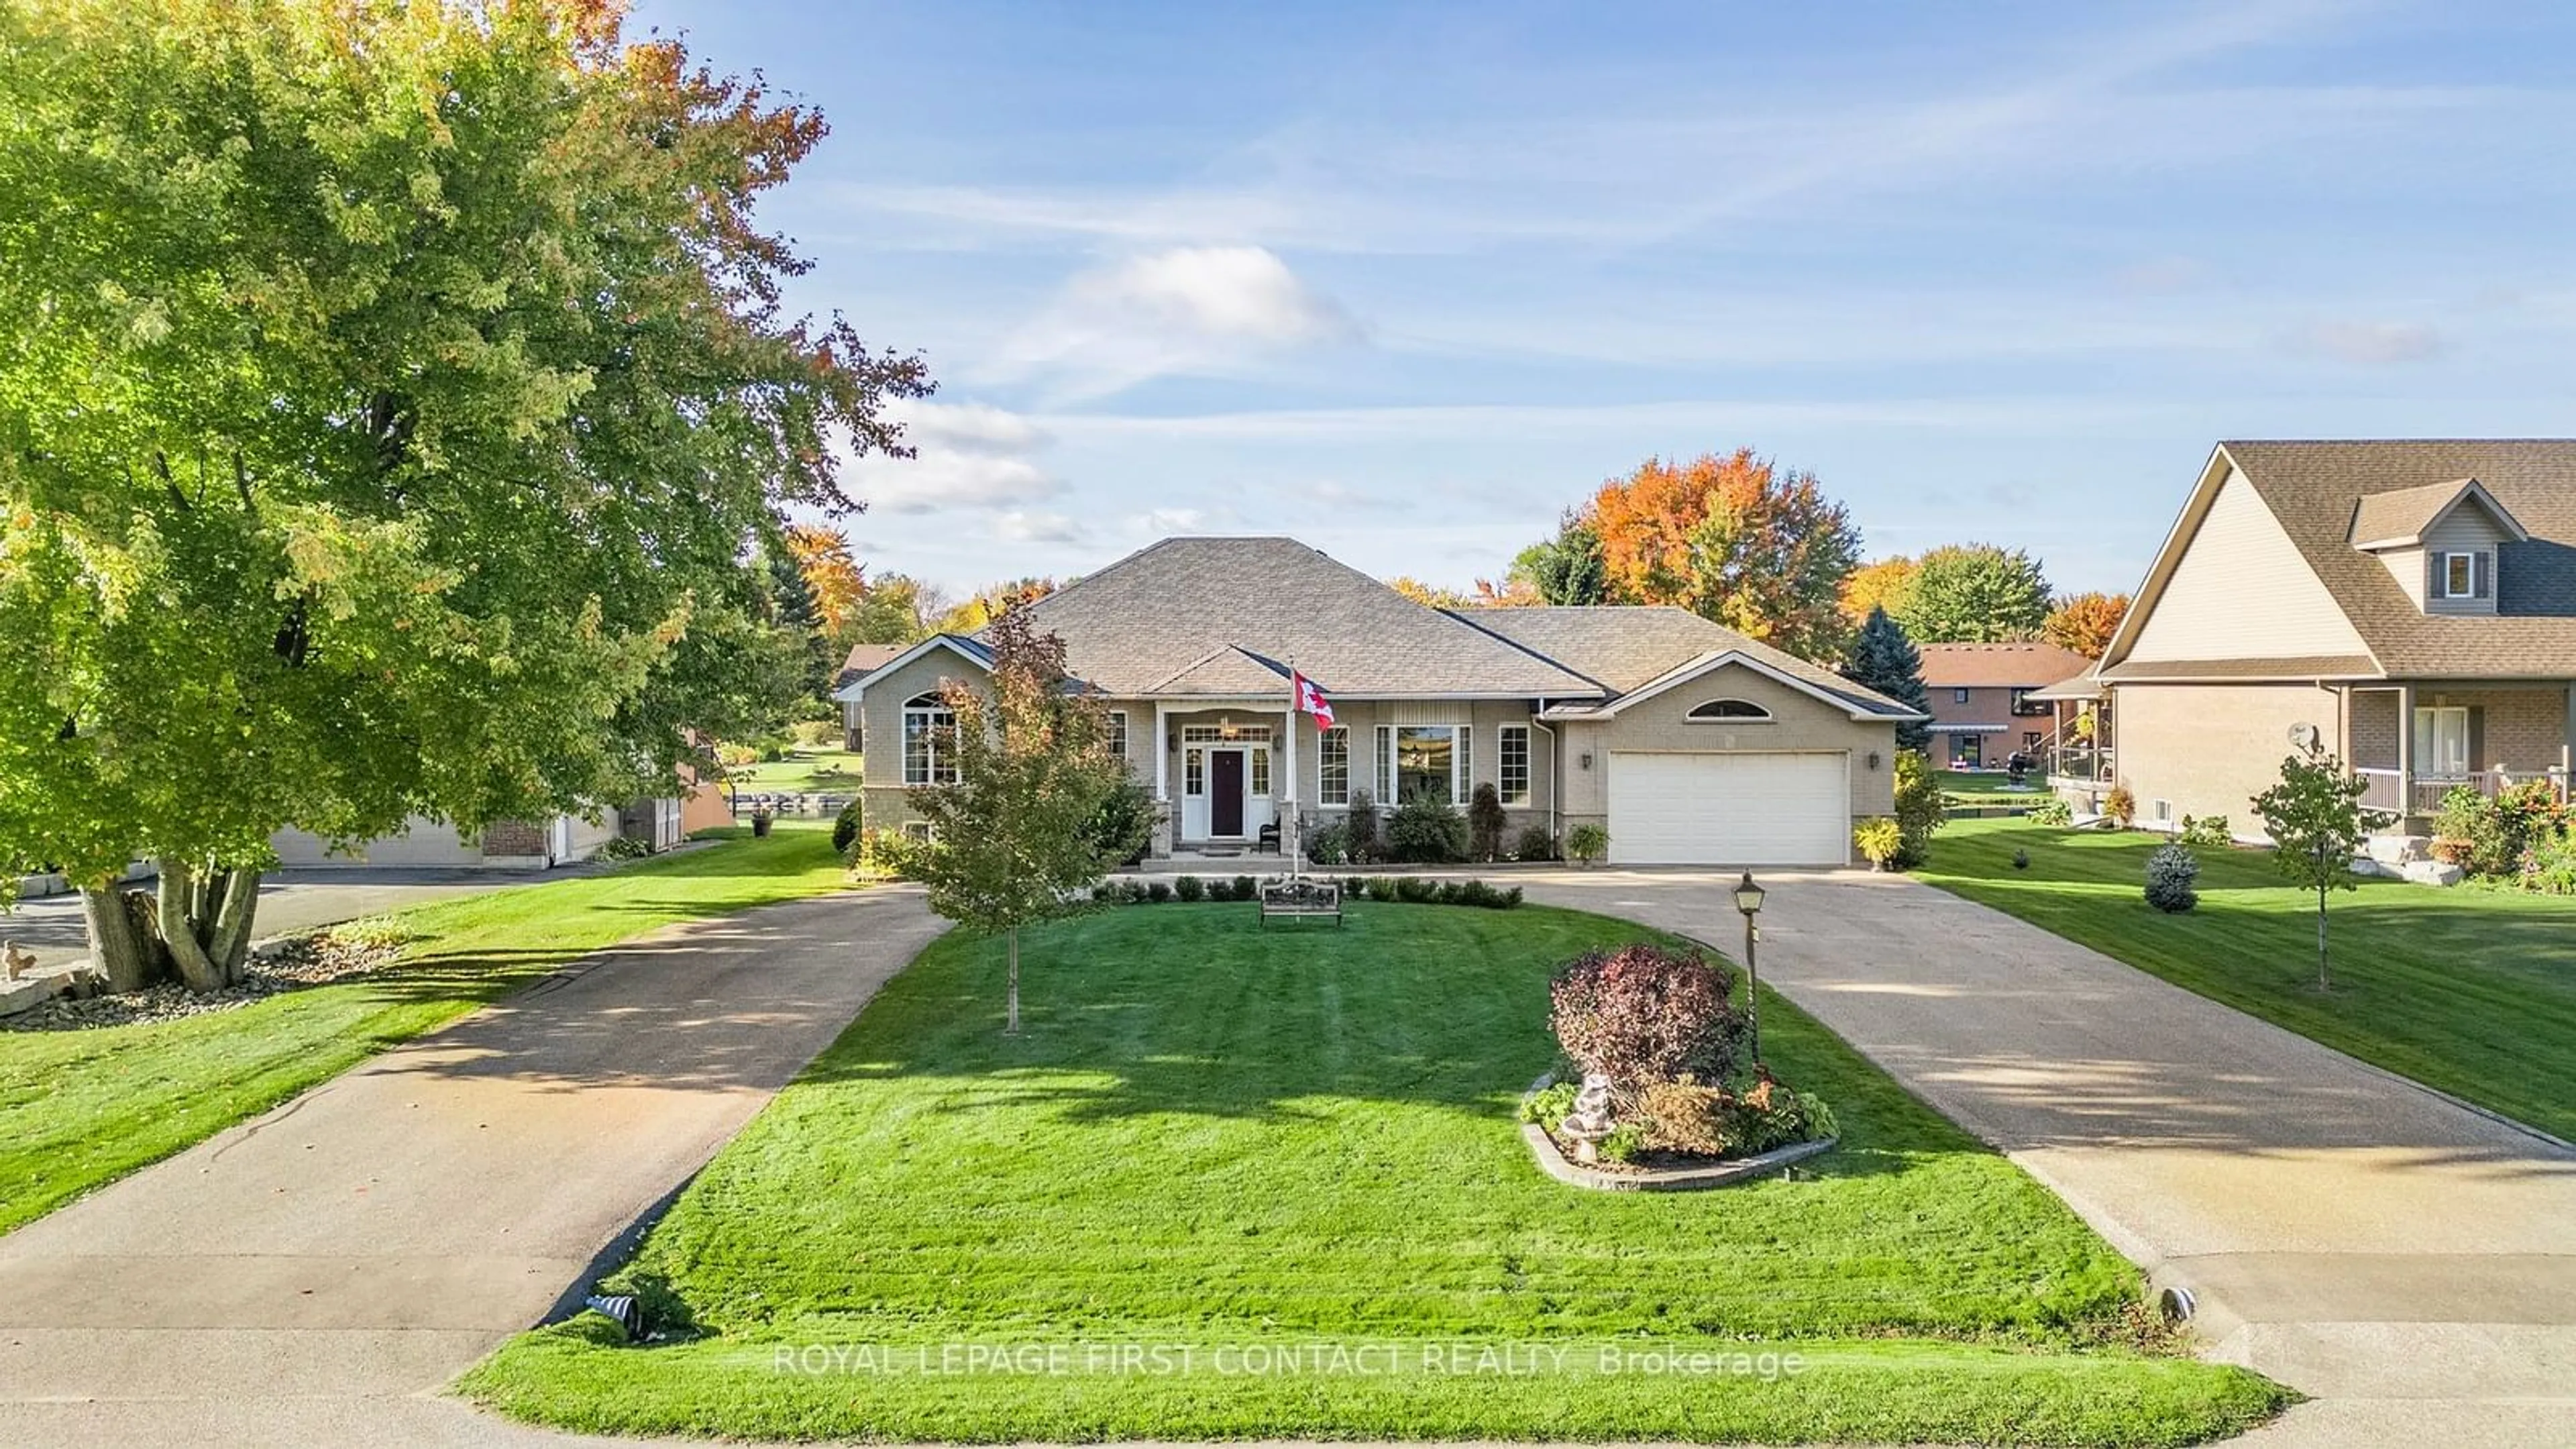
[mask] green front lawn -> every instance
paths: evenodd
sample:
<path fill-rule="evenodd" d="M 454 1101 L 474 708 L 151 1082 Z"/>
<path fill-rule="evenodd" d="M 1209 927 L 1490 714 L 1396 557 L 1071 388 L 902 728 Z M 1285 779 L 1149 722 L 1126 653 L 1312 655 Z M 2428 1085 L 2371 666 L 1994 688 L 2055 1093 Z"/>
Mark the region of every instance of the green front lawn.
<path fill-rule="evenodd" d="M 1624 923 L 1566 911 L 1360 904 L 1345 929 L 1261 933 L 1246 905 L 1173 905 L 1118 908 L 1024 936 L 1027 1035 L 1000 1035 L 1001 946 L 952 934 L 886 987 L 848 1032 L 707 1168 L 617 1278 L 698 1332 L 658 1347 L 619 1347 L 596 1316 L 521 1336 L 466 1378 L 463 1391 L 521 1417 L 589 1432 L 998 1442 L 1316 1437 L 2183 1443 L 2243 1427 L 2278 1407 L 2279 1391 L 2245 1371 L 2118 1347 L 2140 1275 L 2031 1179 L 1914 1100 L 1812 1020 L 1765 994 L 1765 1055 L 1838 1110 L 1846 1141 L 1797 1178 L 1696 1194 L 1610 1194 L 1563 1186 L 1538 1172 L 1513 1120 L 1517 1095 L 1554 1056 L 1543 1022 L 1551 966 L 1580 950 L 1648 934 Z M 1659 1373 L 1651 1356 L 1678 1351 L 1722 1360 Z"/>
<path fill-rule="evenodd" d="M 2009 775 L 2001 771 L 1959 771 L 1937 770 L 1934 775 L 1947 804 L 1954 806 L 1987 807 L 2006 806 L 2028 807 L 2050 797 L 2038 772 L 2033 770 L 2023 788 L 2012 788 Z"/>
<path fill-rule="evenodd" d="M 797 747 L 786 752 L 783 759 L 727 768 L 724 782 L 737 794 L 776 793 L 853 793 L 861 786 L 861 755 L 847 750 Z"/>
<path fill-rule="evenodd" d="M 2314 895 L 2284 886 L 2265 851 L 2200 850 L 2199 908 L 2181 916 L 2160 914 L 2143 903 L 2144 859 L 2162 837 L 2139 833 L 2072 832 L 2005 820 L 1955 822 L 1936 837 L 1920 878 L 2117 958 L 2175 984 L 2564 1138 L 2576 1138 L 2576 899 L 2371 880 L 2329 902 L 2330 946 L 2337 991 L 2315 990 Z M 2014 851 L 2028 851 L 2029 870 L 2012 869 Z"/>
<path fill-rule="evenodd" d="M 0 1033 L 0 1232 L 16 1227 L 77 1196 L 283 1102 L 375 1053 L 445 1024 L 545 972 L 655 927 L 833 889 L 845 881 L 823 822 L 784 822 L 768 840 L 735 839 L 589 876 L 437 902 L 380 919 L 411 940 L 400 965 L 376 975 L 273 997 L 250 1006 L 170 1022 L 84 1031 Z"/>

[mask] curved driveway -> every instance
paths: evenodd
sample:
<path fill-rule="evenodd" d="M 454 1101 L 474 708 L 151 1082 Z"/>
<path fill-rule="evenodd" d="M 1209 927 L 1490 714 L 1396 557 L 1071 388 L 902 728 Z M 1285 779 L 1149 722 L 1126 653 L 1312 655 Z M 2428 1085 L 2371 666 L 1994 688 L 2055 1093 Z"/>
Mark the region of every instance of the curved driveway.
<path fill-rule="evenodd" d="M 276 1109 L 0 1239 L 0 1438 L 11 1444 L 563 1444 L 571 1441 L 483 1416 L 434 1392 L 508 1336 L 542 1319 L 761 1107 L 942 927 L 912 889 L 878 888 L 670 927 L 590 959 L 439 1032 L 388 1052 Z"/>
<path fill-rule="evenodd" d="M 2215 1356 L 2249 1365 L 2316 1398 L 2255 1440 L 2268 1444 L 2576 1444 L 2576 1152 L 2003 914 L 1901 877 L 1851 872 L 1769 873 L 1759 949 L 1763 980 L 2051 1187 L 2158 1282 L 2191 1287 Z M 1635 919 L 1741 955 L 1743 924 L 1728 893 L 1732 872 L 1570 870 L 1523 878 L 1531 899 Z"/>

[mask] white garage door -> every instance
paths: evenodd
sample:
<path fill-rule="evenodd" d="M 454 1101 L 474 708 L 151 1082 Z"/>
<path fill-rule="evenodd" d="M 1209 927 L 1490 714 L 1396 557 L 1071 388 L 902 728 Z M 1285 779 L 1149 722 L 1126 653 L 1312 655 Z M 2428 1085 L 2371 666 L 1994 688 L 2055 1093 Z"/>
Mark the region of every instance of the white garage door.
<path fill-rule="evenodd" d="M 1682 753 L 1612 752 L 1608 757 L 1609 857 L 1615 864 L 1842 865 L 1849 855 L 1849 760 L 1847 754 L 1774 752 Z"/>

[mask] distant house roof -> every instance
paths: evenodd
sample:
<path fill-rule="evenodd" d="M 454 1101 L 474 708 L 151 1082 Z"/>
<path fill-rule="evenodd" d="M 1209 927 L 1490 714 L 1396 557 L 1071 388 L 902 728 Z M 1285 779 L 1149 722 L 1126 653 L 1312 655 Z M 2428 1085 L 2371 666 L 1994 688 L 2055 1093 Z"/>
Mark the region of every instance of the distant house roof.
<path fill-rule="evenodd" d="M 2115 680 L 2165 674 L 2215 677 L 2235 665 L 2244 675 L 2470 678 L 2576 675 L 2576 439 L 2229 442 L 2219 444 L 2182 521 L 2191 525 L 2232 464 L 2263 502 L 2359 634 L 2370 657 L 2277 661 L 2266 658 L 2260 620 L 2248 620 L 2244 659 L 2190 664 L 2130 664 L 2120 656 L 2155 603 L 2176 559 L 2170 543 L 2149 575 L 2103 673 Z M 2379 559 L 2356 545 L 2415 536 L 2473 486 L 2510 525 L 2498 555 L 2495 615 L 2428 614 L 2412 600 Z"/>
<path fill-rule="evenodd" d="M 1481 607 L 1449 611 L 1455 616 L 1600 682 L 1614 695 L 1644 690 L 1677 670 L 1713 655 L 1735 655 L 1864 712 L 1911 718 L 1911 708 L 1860 686 L 1833 671 L 1719 625 L 1686 610 L 1664 606 Z"/>
<path fill-rule="evenodd" d="M 839 689 L 885 666 L 903 654 L 911 646 L 899 644 L 857 644 L 852 647 L 834 681 L 834 689 Z"/>
<path fill-rule="evenodd" d="M 1192 537 L 1158 542 L 1026 606 L 1035 626 L 1065 639 L 1068 671 L 1107 695 L 1143 698 L 1186 678 L 1193 693 L 1206 693 L 1217 677 L 1196 672 L 1229 646 L 1244 656 L 1223 663 L 1224 683 L 1269 694 L 1285 693 L 1285 674 L 1260 679 L 1260 664 L 1295 667 L 1330 692 L 1379 697 L 1516 697 L 1599 696 L 1601 685 L 1437 610 L 1413 602 L 1386 585 L 1293 539 Z"/>
<path fill-rule="evenodd" d="M 2089 668 L 2092 662 L 2081 654 L 2043 641 L 1989 643 L 1938 643 L 1918 645 L 1923 679 L 1927 688 L 2036 688 L 2065 680 Z"/>

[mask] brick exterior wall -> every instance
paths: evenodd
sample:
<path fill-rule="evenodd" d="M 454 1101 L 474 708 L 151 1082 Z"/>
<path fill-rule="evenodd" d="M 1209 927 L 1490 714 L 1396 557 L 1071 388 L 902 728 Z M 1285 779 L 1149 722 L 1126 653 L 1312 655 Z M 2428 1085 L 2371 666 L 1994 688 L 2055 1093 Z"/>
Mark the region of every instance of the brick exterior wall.
<path fill-rule="evenodd" d="M 482 853 L 488 857 L 540 857 L 546 854 L 546 838 L 544 828 L 539 824 L 521 821 L 495 822 L 483 832 Z"/>

